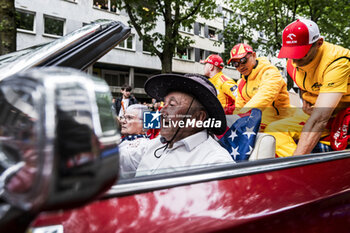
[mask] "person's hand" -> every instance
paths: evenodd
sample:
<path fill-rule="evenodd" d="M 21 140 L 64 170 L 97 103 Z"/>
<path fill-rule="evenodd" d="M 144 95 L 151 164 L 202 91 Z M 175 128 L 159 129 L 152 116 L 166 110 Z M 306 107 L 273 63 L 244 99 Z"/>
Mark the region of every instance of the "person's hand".
<path fill-rule="evenodd" d="M 311 115 L 311 114 L 313 110 L 313 105 L 309 102 L 303 99 L 303 108 L 302 108 L 304 113 L 309 114 L 307 115 Z"/>

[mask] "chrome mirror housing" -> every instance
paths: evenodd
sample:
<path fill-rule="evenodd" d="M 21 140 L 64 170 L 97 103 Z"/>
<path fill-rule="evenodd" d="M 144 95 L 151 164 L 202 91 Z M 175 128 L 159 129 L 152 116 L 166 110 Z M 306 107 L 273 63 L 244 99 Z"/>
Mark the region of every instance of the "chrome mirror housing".
<path fill-rule="evenodd" d="M 32 212 L 56 208 L 68 208 L 83 204 L 95 197 L 110 187 L 115 181 L 118 175 L 118 145 L 120 136 L 111 107 L 111 96 L 108 85 L 102 79 L 94 77 L 82 72 L 68 68 L 49 67 L 51 68 L 34 69 L 11 76 L 0 82 L 0 197 L 2 201 L 19 210 Z M 0 207 L 0 212 L 7 210 Z"/>

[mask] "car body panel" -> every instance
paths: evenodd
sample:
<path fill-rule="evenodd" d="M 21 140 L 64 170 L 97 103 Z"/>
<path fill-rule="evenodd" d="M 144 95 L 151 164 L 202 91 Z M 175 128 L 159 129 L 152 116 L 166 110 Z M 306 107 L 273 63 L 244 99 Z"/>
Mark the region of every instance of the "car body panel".
<path fill-rule="evenodd" d="M 350 193 L 350 159 L 349 155 L 345 158 L 264 172 L 242 176 L 196 183 L 144 192 L 118 196 L 108 195 L 106 199 L 102 199 L 79 209 L 56 213 L 42 213 L 33 225 L 34 227 L 62 224 L 65 232 L 73 232 L 77 233 L 88 232 L 218 232 L 222 231 L 247 232 L 348 232 L 350 224 L 350 207 L 349 203 Z M 112 188 L 118 189 L 118 185 Z"/>

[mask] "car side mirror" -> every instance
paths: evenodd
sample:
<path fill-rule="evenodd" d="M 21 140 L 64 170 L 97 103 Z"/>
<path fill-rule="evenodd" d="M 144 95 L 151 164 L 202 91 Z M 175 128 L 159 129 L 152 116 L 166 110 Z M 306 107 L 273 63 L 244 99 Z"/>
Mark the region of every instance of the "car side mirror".
<path fill-rule="evenodd" d="M 111 110 L 111 96 L 108 85 L 102 79 L 94 77 L 82 72 L 68 68 L 49 67 L 49 68 L 35 69 L 20 73 L 3 80 L 0 84 L 0 215 L 0 229 L 10 221 L 7 214 L 12 207 L 23 212 L 35 213 L 44 210 L 69 208 L 81 205 L 91 200 L 109 188 L 117 179 L 119 166 L 118 143 L 120 139 L 119 131 L 116 127 L 115 117 Z"/>

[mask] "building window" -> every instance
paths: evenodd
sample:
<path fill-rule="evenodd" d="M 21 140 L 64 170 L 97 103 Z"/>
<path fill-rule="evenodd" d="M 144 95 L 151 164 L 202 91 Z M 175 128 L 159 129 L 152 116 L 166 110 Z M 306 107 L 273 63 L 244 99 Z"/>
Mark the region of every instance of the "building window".
<path fill-rule="evenodd" d="M 16 10 L 16 24 L 18 29 L 20 29 L 33 32 L 35 31 L 34 28 L 35 13 L 24 11 Z"/>
<path fill-rule="evenodd" d="M 200 60 L 205 60 L 206 59 L 205 54 L 205 50 L 201 49 L 199 51 Z"/>
<path fill-rule="evenodd" d="M 117 12 L 116 5 L 117 7 L 117 0 L 93 0 L 93 7 L 99 9 L 108 11 L 113 12 Z"/>
<path fill-rule="evenodd" d="M 193 34 L 193 27 L 185 26 L 181 25 L 179 29 L 179 31 L 185 32 L 188 33 Z"/>
<path fill-rule="evenodd" d="M 109 86 L 121 87 L 122 85 L 130 83 L 129 82 L 129 74 L 126 72 L 121 72 L 110 70 L 103 70 L 103 77 Z"/>
<path fill-rule="evenodd" d="M 64 32 L 64 25 L 65 21 L 66 20 L 44 15 L 44 34 L 59 36 L 63 36 Z"/>
<path fill-rule="evenodd" d="M 193 48 L 179 49 L 178 47 L 176 50 L 175 57 L 183 60 L 193 60 Z"/>
<path fill-rule="evenodd" d="M 211 27 L 209 27 L 208 30 L 208 38 L 210 39 L 217 40 L 217 38 L 216 29 Z"/>
<path fill-rule="evenodd" d="M 130 35 L 127 39 L 123 41 L 119 44 L 118 45 L 118 46 L 116 47 L 121 48 L 127 49 L 134 50 L 134 35 Z"/>
<path fill-rule="evenodd" d="M 134 87 L 137 88 L 144 88 L 144 85 L 148 78 L 148 76 L 143 74 L 135 74 L 134 77 Z"/>
<path fill-rule="evenodd" d="M 151 53 L 151 49 L 150 46 L 149 46 L 145 43 L 143 41 L 143 52 L 150 53 Z"/>
<path fill-rule="evenodd" d="M 204 37 L 205 33 L 204 35 L 204 28 L 205 30 L 204 24 L 199 23 L 198 26 L 199 24 L 199 36 Z"/>
<path fill-rule="evenodd" d="M 226 27 L 230 21 L 234 18 L 234 13 L 232 11 L 223 9 L 223 18 L 224 26 Z"/>

